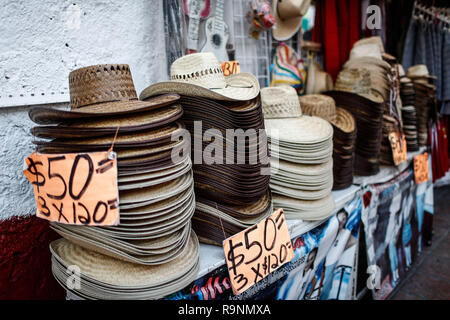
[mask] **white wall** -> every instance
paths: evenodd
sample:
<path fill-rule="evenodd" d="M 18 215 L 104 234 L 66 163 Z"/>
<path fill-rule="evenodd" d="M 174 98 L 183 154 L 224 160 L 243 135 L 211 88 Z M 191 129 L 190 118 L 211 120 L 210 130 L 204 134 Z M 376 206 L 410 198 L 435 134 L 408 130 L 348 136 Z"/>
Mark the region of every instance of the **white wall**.
<path fill-rule="evenodd" d="M 67 103 L 57 105 L 56 102 L 68 101 L 68 75 L 71 70 L 93 64 L 112 63 L 126 63 L 130 66 L 138 95 L 149 84 L 167 79 L 162 4 L 162 0 L 78 0 L 67 1 L 55 0 L 0 0 L 0 153 L 0 221 L 15 215 L 27 215 L 35 211 L 34 199 L 31 186 L 22 175 L 23 159 L 33 151 L 32 138 L 30 128 L 34 125 L 28 118 L 27 113 L 31 105 L 44 103 L 57 107 L 67 107 Z M 79 12 L 79 25 L 77 18 Z"/>

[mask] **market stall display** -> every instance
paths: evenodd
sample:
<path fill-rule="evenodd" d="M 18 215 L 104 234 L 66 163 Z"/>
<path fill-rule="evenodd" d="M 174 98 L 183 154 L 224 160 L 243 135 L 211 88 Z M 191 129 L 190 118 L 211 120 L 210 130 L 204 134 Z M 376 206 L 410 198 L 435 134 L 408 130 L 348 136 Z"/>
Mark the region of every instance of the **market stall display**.
<path fill-rule="evenodd" d="M 224 239 L 250 226 L 273 212 L 269 187 L 270 175 L 261 105 L 258 82 L 252 75 L 243 73 L 225 77 L 218 61 L 212 53 L 199 53 L 182 57 L 173 63 L 171 69 L 171 81 L 152 85 L 141 92 L 141 99 L 146 100 L 155 95 L 172 92 L 180 94 L 184 113 L 182 120 L 194 141 L 191 145 L 197 207 L 193 220 L 193 226 L 201 241 L 220 245 Z M 211 143 L 202 138 L 209 135 Z M 244 136 L 249 133 L 248 142 Z M 231 157 L 228 148 L 232 151 Z M 267 173 L 263 174 L 265 168 Z"/>
<path fill-rule="evenodd" d="M 32 134 L 42 139 L 34 141 L 40 153 L 58 154 L 113 150 L 117 153 L 117 178 L 119 194 L 120 224 L 111 226 L 82 226 L 51 222 L 51 227 L 68 241 L 60 240 L 52 245 L 53 261 L 53 271 L 57 279 L 66 287 L 64 272 L 60 272 L 63 265 L 72 265 L 68 260 L 73 252 L 82 252 L 82 256 L 98 257 L 94 265 L 79 265 L 82 276 L 90 277 L 90 281 L 99 282 L 100 287 L 87 285 L 77 293 L 92 298 L 113 297 L 135 298 L 132 287 L 114 282 L 125 269 L 116 268 L 106 275 L 112 282 L 105 281 L 101 275 L 104 268 L 122 265 L 129 269 L 151 274 L 157 270 L 162 278 L 169 277 L 173 266 L 183 264 L 188 254 L 190 260 L 188 269 L 178 276 L 188 282 L 195 276 L 195 269 L 198 262 L 198 240 L 191 228 L 191 218 L 195 209 L 195 201 L 191 159 L 186 155 L 176 159 L 170 155 L 182 148 L 186 141 L 181 140 L 173 142 L 170 137 L 183 129 L 182 123 L 178 122 L 183 113 L 177 94 L 166 94 L 147 101 L 138 101 L 130 71 L 128 65 L 97 65 L 74 70 L 69 76 L 71 97 L 70 112 L 41 107 L 30 109 L 30 118 L 37 123 L 55 125 L 38 126 L 32 129 Z M 145 297 L 158 297 L 179 289 L 183 282 L 176 282 L 169 285 L 169 281 L 141 287 Z M 119 288 L 110 288 L 107 284 L 117 284 Z M 149 290 L 153 286 L 161 290 Z M 165 267 L 154 267 L 161 264 Z"/>

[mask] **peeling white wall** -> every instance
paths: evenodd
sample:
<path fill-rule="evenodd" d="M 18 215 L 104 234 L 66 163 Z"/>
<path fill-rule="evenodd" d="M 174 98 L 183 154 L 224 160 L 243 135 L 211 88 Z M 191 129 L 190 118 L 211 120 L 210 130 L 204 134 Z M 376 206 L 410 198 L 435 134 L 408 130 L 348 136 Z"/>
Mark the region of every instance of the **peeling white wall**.
<path fill-rule="evenodd" d="M 34 212 L 35 206 L 31 185 L 27 182 L 22 173 L 23 159 L 33 151 L 32 138 L 29 130 L 33 125 L 27 115 L 30 105 L 41 102 L 43 96 L 50 102 L 68 101 L 68 75 L 71 70 L 89 65 L 107 63 L 126 63 L 130 66 L 138 95 L 149 84 L 167 79 L 162 0 L 83 0 L 77 1 L 45 0 L 0 0 L 0 169 L 0 221 L 15 215 L 27 215 Z M 18 102 L 24 101 L 20 107 L 11 107 Z M 50 104 L 56 107 L 63 107 L 67 104 Z"/>

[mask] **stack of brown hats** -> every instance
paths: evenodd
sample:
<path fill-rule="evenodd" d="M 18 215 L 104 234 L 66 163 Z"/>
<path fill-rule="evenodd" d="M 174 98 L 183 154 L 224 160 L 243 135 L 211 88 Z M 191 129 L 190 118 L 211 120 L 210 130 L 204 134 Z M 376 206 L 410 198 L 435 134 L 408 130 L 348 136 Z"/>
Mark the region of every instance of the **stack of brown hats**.
<path fill-rule="evenodd" d="M 355 43 L 350 55 L 350 60 L 345 63 L 344 68 L 362 67 L 370 71 L 371 84 L 373 89 L 380 93 L 384 101 L 384 108 L 382 126 L 382 136 L 380 148 L 380 163 L 387 165 L 394 165 L 391 147 L 388 136 L 392 131 L 402 133 L 402 123 L 400 91 L 400 86 L 397 63 L 397 59 L 393 56 L 385 52 L 382 41 L 380 37 L 373 37 L 362 39 Z"/>
<path fill-rule="evenodd" d="M 418 134 L 418 142 L 419 146 L 426 146 L 428 143 L 428 121 L 430 117 L 430 110 L 434 100 L 437 87 L 430 82 L 437 77 L 429 74 L 427 67 L 424 65 L 416 65 L 411 67 L 407 71 L 407 77 L 411 79 L 414 86 L 415 100 L 414 104 L 416 109 L 417 126 Z"/>
<path fill-rule="evenodd" d="M 192 137 L 191 145 L 197 207 L 193 220 L 193 226 L 199 236 L 201 241 L 221 245 L 224 239 L 244 229 L 272 213 L 271 198 L 269 187 L 270 169 L 267 152 L 267 140 L 264 133 L 264 124 L 259 93 L 259 84 L 254 76 L 244 73 L 224 77 L 220 64 L 213 53 L 197 53 L 182 57 L 173 62 L 171 69 L 171 81 L 153 84 L 140 94 L 142 101 L 161 94 L 174 93 L 180 94 L 184 112 L 182 120 Z M 231 134 L 239 134 L 237 130 L 251 134 L 247 139 L 241 135 L 244 140 L 240 141 Z M 265 170 L 268 174 L 261 174 Z"/>
<path fill-rule="evenodd" d="M 381 95 L 377 91 L 373 89 L 369 70 L 362 68 L 352 68 L 342 70 L 339 74 L 335 86 L 335 90 L 324 93 L 333 98 L 337 107 L 341 107 L 351 113 L 354 117 L 356 121 L 357 133 L 355 153 L 354 174 L 364 176 L 373 175 L 379 172 L 379 162 L 382 133 L 382 119 L 384 108 L 384 101 Z"/>
<path fill-rule="evenodd" d="M 44 139 L 34 141 L 40 153 L 79 153 L 95 151 L 106 151 L 111 148 L 117 153 L 120 224 L 116 226 L 83 226 L 52 223 L 52 228 L 66 239 L 52 245 L 54 275 L 64 287 L 67 283 L 60 271 L 65 266 L 73 264 L 70 258 L 74 252 L 81 252 L 80 262 L 81 276 L 98 283 L 87 290 L 85 286 L 75 293 L 87 298 L 135 298 L 133 288 L 120 286 L 121 281 L 115 282 L 120 288 L 120 294 L 109 287 L 114 283 L 102 280 L 101 271 L 108 267 L 101 262 L 125 267 L 113 268 L 115 272 L 104 277 L 117 280 L 121 273 L 126 273 L 132 283 L 136 283 L 139 273 L 161 272 L 160 277 L 170 279 L 172 266 L 186 266 L 177 279 L 178 283 L 169 285 L 160 279 L 151 286 L 142 288 L 142 297 L 155 298 L 169 294 L 182 288 L 182 284 L 194 280 L 198 269 L 198 240 L 191 228 L 191 218 L 195 209 L 195 198 L 193 194 L 193 181 L 190 158 L 186 155 L 173 159 L 172 154 L 183 148 L 187 141 L 171 141 L 171 136 L 184 130 L 182 124 L 178 122 L 183 113 L 178 94 L 161 95 L 145 102 L 138 100 L 128 65 L 96 65 L 72 71 L 69 76 L 70 96 L 70 112 L 41 107 L 30 109 L 29 116 L 35 122 L 43 125 L 31 129 L 34 136 Z M 99 258 L 93 265 L 88 261 L 90 256 Z"/>
<path fill-rule="evenodd" d="M 266 128 L 271 151 L 271 176 L 270 185 L 273 195 L 274 207 L 283 209 L 288 219 L 317 220 L 325 219 L 333 213 L 334 207 L 334 202 L 331 192 L 333 183 L 332 158 L 332 145 L 333 129 L 328 122 L 318 117 L 302 115 L 300 104 L 295 89 L 285 86 L 265 88 L 261 90 Z"/>
<path fill-rule="evenodd" d="M 299 97 L 302 110 L 304 115 L 316 116 L 320 117 L 330 122 L 333 126 L 334 131 L 333 134 L 333 190 L 340 190 L 349 187 L 353 182 L 353 173 L 355 145 L 357 134 L 355 119 L 350 112 L 340 107 L 336 107 L 335 102 L 330 96 L 318 94 L 308 95 Z"/>
<path fill-rule="evenodd" d="M 400 74 L 402 109 L 402 114 L 403 128 L 407 144 L 407 150 L 412 152 L 419 150 L 418 138 L 417 123 L 416 109 L 415 104 L 415 94 L 414 85 L 410 78 L 406 77 L 404 71 Z"/>

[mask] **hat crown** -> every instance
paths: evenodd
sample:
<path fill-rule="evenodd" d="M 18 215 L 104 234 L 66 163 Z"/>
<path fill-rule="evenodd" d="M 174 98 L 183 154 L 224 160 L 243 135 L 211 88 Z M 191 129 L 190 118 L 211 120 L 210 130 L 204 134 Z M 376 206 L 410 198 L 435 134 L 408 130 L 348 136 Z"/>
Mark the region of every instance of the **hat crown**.
<path fill-rule="evenodd" d="M 300 96 L 299 99 L 304 115 L 316 116 L 328 121 L 334 121 L 336 118 L 336 107 L 334 99 L 328 96 L 320 94 L 307 94 L 309 95 Z"/>
<path fill-rule="evenodd" d="M 351 68 L 342 70 L 338 75 L 335 86 L 335 89 L 339 91 L 344 91 L 353 92 L 359 94 L 371 94 L 371 82 L 370 71 L 366 69 L 362 68 Z"/>
<path fill-rule="evenodd" d="M 278 86 L 276 87 L 268 87 L 261 89 L 261 96 L 262 108 L 263 114 L 265 119 L 286 118 L 292 118 L 301 116 L 302 112 L 298 97 L 296 90 L 292 87 L 288 86 Z"/>
<path fill-rule="evenodd" d="M 215 55 L 210 52 L 206 52 L 202 53 L 195 53 L 184 56 L 174 61 L 171 66 L 171 81 L 182 82 L 197 85 L 210 89 L 226 88 L 226 82 L 221 65 Z"/>
<path fill-rule="evenodd" d="M 137 96 L 131 74 L 129 66 L 125 64 L 105 64 L 90 66 L 74 70 L 69 75 L 70 103 L 72 109 L 76 109 L 95 104 L 118 101 L 137 100 Z"/>
<path fill-rule="evenodd" d="M 310 0 L 278 0 L 277 3 L 277 13 L 281 20 L 289 19 L 304 16 L 310 4 Z"/>
<path fill-rule="evenodd" d="M 407 76 L 411 78 L 418 77 L 425 77 L 429 75 L 429 73 L 428 69 L 426 65 L 420 64 L 422 65 L 418 65 L 412 66 L 407 70 Z"/>

